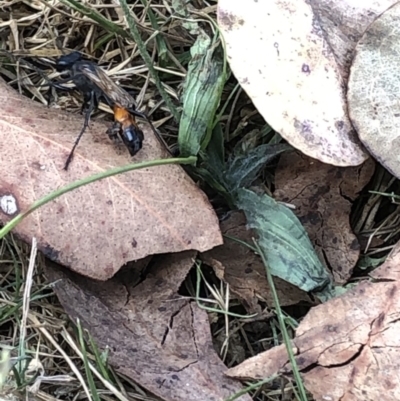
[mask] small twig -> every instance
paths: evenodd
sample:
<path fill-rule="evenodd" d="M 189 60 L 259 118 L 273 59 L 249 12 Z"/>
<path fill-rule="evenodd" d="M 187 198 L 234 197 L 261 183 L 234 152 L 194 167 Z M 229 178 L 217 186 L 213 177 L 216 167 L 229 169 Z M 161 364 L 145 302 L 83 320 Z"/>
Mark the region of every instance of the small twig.
<path fill-rule="evenodd" d="M 20 326 L 19 353 L 19 357 L 24 358 L 26 357 L 25 350 L 26 342 L 25 344 L 26 334 L 27 320 L 29 311 L 31 295 L 31 291 L 33 282 L 33 274 L 35 266 L 37 251 L 37 241 L 34 236 L 32 239 L 32 244 L 31 253 L 29 261 L 29 266 L 26 279 L 24 293 L 23 297 L 22 316 Z M 22 372 L 23 370 L 21 362 L 19 366 L 19 371 Z"/>

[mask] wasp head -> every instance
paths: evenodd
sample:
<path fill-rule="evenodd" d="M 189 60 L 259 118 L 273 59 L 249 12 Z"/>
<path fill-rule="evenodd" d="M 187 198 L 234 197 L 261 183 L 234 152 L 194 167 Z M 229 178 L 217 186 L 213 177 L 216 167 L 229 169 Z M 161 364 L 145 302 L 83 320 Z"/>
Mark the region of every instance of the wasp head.
<path fill-rule="evenodd" d="M 71 69 L 74 64 L 79 61 L 83 58 L 81 54 L 78 52 L 73 52 L 67 55 L 64 55 L 57 59 L 56 64 L 56 70 L 60 72 L 63 71 Z"/>

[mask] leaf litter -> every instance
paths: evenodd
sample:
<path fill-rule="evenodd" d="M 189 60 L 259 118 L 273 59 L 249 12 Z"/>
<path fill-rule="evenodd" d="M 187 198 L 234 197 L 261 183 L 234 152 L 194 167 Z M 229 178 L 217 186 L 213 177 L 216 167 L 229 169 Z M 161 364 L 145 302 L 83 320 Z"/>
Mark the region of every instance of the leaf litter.
<path fill-rule="evenodd" d="M 276 200 L 295 206 L 294 212 L 306 230 L 320 259 L 332 273 L 336 284 L 345 284 L 350 278 L 360 255 L 360 247 L 358 241 L 351 228 L 349 216 L 353 202 L 372 177 L 374 170 L 374 162 L 370 159 L 361 166 L 344 168 L 327 165 L 298 153 L 284 154 L 280 158 L 275 177 L 276 188 L 274 194 Z"/>
<path fill-rule="evenodd" d="M 314 14 L 323 30 L 324 37 L 332 50 L 344 81 L 347 82 L 357 43 L 361 38 L 368 26 L 382 13 L 397 2 L 394 0 L 366 0 L 361 2 L 349 0 L 343 0 L 339 1 L 333 0 L 311 0 L 310 3 L 313 10 Z"/>
<path fill-rule="evenodd" d="M 193 385 L 194 393 L 196 396 L 206 389 L 211 394 L 218 394 L 218 396 L 223 396 L 217 391 L 221 390 L 219 387 L 223 381 L 222 374 L 225 368 L 216 355 L 209 351 L 211 348 L 211 343 L 210 334 L 208 330 L 209 324 L 204 311 L 201 311 L 186 299 L 177 296 L 177 288 L 187 273 L 192 263 L 182 263 L 186 266 L 181 265 L 175 269 L 171 268 L 169 272 L 174 272 L 174 283 L 170 283 L 171 279 L 165 279 L 164 275 L 159 272 L 163 272 L 163 267 L 169 269 L 171 259 L 178 257 L 180 255 L 174 255 L 170 256 L 160 256 L 154 265 L 149 267 L 149 272 L 143 280 L 143 276 L 137 272 L 138 264 L 136 263 L 134 267 L 129 270 L 124 269 L 112 279 L 104 283 L 95 283 L 86 278 L 79 277 L 73 273 L 66 271 L 62 272 L 58 266 L 47 267 L 47 274 L 54 279 L 57 277 L 63 277 L 64 278 L 56 283 L 56 291 L 59 292 L 60 297 L 68 313 L 73 317 L 82 316 L 86 327 L 95 332 L 96 341 L 100 338 L 99 345 L 105 345 L 111 336 L 107 337 L 105 332 L 108 330 L 108 336 L 116 327 L 115 336 L 110 339 L 118 345 L 111 350 L 113 356 L 110 360 L 111 364 L 116 368 L 118 372 L 125 376 L 134 377 L 136 381 L 152 391 L 157 387 L 158 395 L 166 399 L 174 399 L 174 393 L 171 384 L 176 385 L 175 380 L 177 379 L 173 375 L 178 373 L 183 375 L 183 378 L 190 377 L 190 384 Z M 310 234 L 313 240 L 311 243 L 307 237 L 307 233 L 299 222 L 295 214 L 285 205 L 275 200 L 269 196 L 270 190 L 267 186 L 269 177 L 265 170 L 264 166 L 281 153 L 286 151 L 291 147 L 281 144 L 276 148 L 271 147 L 272 140 L 268 143 L 262 143 L 261 146 L 252 147 L 250 150 L 246 149 L 246 145 L 240 140 L 232 153 L 232 147 L 233 143 L 227 143 L 239 134 L 245 134 L 246 130 L 242 131 L 245 124 L 240 127 L 241 122 L 246 121 L 247 117 L 242 118 L 241 113 L 236 112 L 236 100 L 240 97 L 236 97 L 233 103 L 233 108 L 230 112 L 228 120 L 224 120 L 225 116 L 215 114 L 218 102 L 212 103 L 213 107 L 207 109 L 207 118 L 201 118 L 201 114 L 198 115 L 201 121 L 207 121 L 202 129 L 194 130 L 192 136 L 190 130 L 180 131 L 178 142 L 180 139 L 182 146 L 187 144 L 187 149 L 192 149 L 188 152 L 199 153 L 201 156 L 200 161 L 206 155 L 203 161 L 207 159 L 207 163 L 202 163 L 201 170 L 197 170 L 199 176 L 203 177 L 214 189 L 218 194 L 223 196 L 230 206 L 234 208 L 240 206 L 247 214 L 251 226 L 254 226 L 254 231 L 246 229 L 245 225 L 238 225 L 238 232 L 234 231 L 240 237 L 244 239 L 248 242 L 255 233 L 263 243 L 263 248 L 270 251 L 270 258 L 273 262 L 271 266 L 271 270 L 275 268 L 274 273 L 278 275 L 282 273 L 286 275 L 286 279 L 294 281 L 301 287 L 306 288 L 312 288 L 315 295 L 319 296 L 323 301 L 329 298 L 335 293 L 332 289 L 333 282 L 329 273 L 321 263 L 313 247 L 319 241 L 315 241 L 311 232 Z M 312 4 L 316 2 L 311 2 L 312 10 L 316 19 L 313 27 L 316 31 L 312 34 L 319 34 L 323 40 L 317 39 L 317 44 L 315 47 L 311 46 L 312 50 L 322 52 L 324 57 L 328 60 L 328 64 L 322 64 L 327 68 L 330 78 L 333 71 L 333 83 L 331 89 L 334 88 L 336 92 L 332 92 L 332 98 L 336 99 L 337 110 L 342 107 L 345 111 L 344 113 L 347 119 L 347 107 L 343 100 L 343 86 L 346 81 L 346 69 L 351 58 L 351 51 L 353 45 L 347 44 L 342 48 L 337 49 L 334 37 L 328 38 L 330 28 L 333 33 L 330 35 L 340 35 L 338 31 L 334 32 L 334 17 L 340 16 L 341 6 L 349 4 L 345 2 L 335 4 L 336 9 L 335 12 L 330 14 L 329 10 L 324 6 L 331 4 L 328 0 L 328 2 L 321 2 L 317 4 Z M 226 281 L 228 287 L 230 286 L 234 294 L 243 300 L 249 311 L 253 308 L 259 311 L 261 306 L 257 304 L 257 297 L 263 302 L 265 300 L 269 301 L 270 294 L 267 287 L 264 287 L 265 281 L 261 279 L 262 269 L 257 258 L 258 265 L 256 269 L 252 264 L 253 272 L 257 271 L 258 280 L 254 277 L 238 277 L 239 280 L 234 280 L 237 269 L 244 268 L 245 263 L 253 263 L 248 261 L 248 256 L 242 246 L 243 258 L 240 252 L 234 252 L 239 248 L 233 248 L 230 252 L 229 244 L 234 243 L 227 239 L 224 245 L 215 249 L 217 251 L 221 250 L 222 255 L 217 253 L 215 259 L 208 261 L 215 269 L 218 275 Z M 356 356 L 358 355 L 359 345 L 356 340 L 356 345 L 350 344 L 347 340 L 342 343 L 346 345 L 344 350 L 335 344 L 332 348 L 335 353 L 326 352 L 320 361 L 334 369 L 342 368 L 345 373 L 346 365 L 348 360 L 352 361 L 353 356 L 348 356 L 354 351 Z M 347 155 L 352 152 L 354 153 L 350 159 L 352 160 L 350 164 L 359 164 L 367 157 L 357 141 L 351 142 L 354 138 L 351 128 L 344 137 L 341 137 L 339 142 L 333 142 L 335 146 L 339 144 L 339 158 L 346 159 L 341 152 Z M 178 36 L 182 41 L 189 40 L 185 45 L 193 45 L 192 38 L 186 33 L 185 29 L 190 29 L 192 35 L 198 35 L 199 24 L 193 22 L 195 18 L 189 19 L 193 16 L 189 13 L 185 12 L 181 15 L 190 20 L 174 26 L 185 27 L 182 31 L 182 35 L 178 35 L 174 36 L 174 31 L 172 36 L 165 36 L 175 45 L 179 42 Z M 369 161 L 365 166 L 354 168 L 356 174 L 360 174 L 356 188 L 350 188 L 353 183 L 348 179 L 348 187 L 343 186 L 346 180 L 342 181 L 342 185 L 332 185 L 332 187 L 340 189 L 341 194 L 353 200 L 354 195 L 354 191 L 359 192 L 357 188 L 361 188 L 363 180 L 367 180 L 368 173 L 367 168 Z M 359 26 L 361 32 L 356 33 L 355 27 L 353 31 L 348 26 L 339 26 L 340 29 L 344 28 L 348 29 L 354 34 L 351 39 L 355 42 L 354 38 L 358 38 L 362 33 L 363 28 L 367 21 L 384 10 L 384 1 L 368 9 L 369 3 L 365 5 L 364 9 L 359 11 L 365 13 L 368 18 L 363 18 Z M 146 353 L 149 358 L 150 364 L 143 366 L 146 366 L 139 372 L 132 362 L 136 357 L 130 358 L 125 357 L 132 351 Z M 282 346 L 271 350 L 272 359 L 268 363 L 274 363 L 276 370 L 283 366 L 285 367 L 284 371 L 290 379 L 290 374 L 287 373 L 286 364 L 283 355 Z M 109 140 L 104 137 L 105 125 L 98 123 L 93 123 L 89 136 L 92 144 L 94 139 L 104 143 Z M 151 109 L 157 113 L 159 111 L 165 113 L 166 109 L 162 106 L 159 109 L 161 103 L 158 104 L 151 100 L 155 92 L 144 95 L 144 90 L 140 97 Z M 351 249 L 349 252 L 350 255 L 347 267 L 342 275 L 337 274 L 337 270 L 333 269 L 334 276 L 335 280 L 344 280 L 350 273 L 352 264 L 356 258 L 355 252 Z M 160 370 L 157 370 L 157 362 L 154 358 L 154 355 L 160 356 L 160 348 L 149 346 L 151 348 L 146 348 L 146 345 L 141 345 L 147 341 L 147 344 L 162 344 L 163 349 L 161 351 L 166 351 L 167 358 L 162 357 L 162 361 L 169 360 L 169 367 L 168 362 L 164 362 Z M 207 384 L 215 383 L 209 380 L 209 376 L 198 374 L 191 375 L 197 367 L 200 366 L 204 369 L 210 369 L 210 375 L 211 379 L 220 384 L 213 389 L 207 388 Z M 291 238 L 288 230 L 293 229 L 295 236 L 302 240 L 297 244 L 291 244 L 292 253 L 288 253 L 286 248 L 283 245 L 286 240 Z M 295 204 L 297 199 L 302 195 L 291 194 L 290 189 L 285 183 L 282 183 L 285 179 L 290 180 L 281 176 L 281 185 L 275 193 L 275 196 L 282 192 L 282 186 L 290 194 L 290 198 Z M 313 365 L 312 362 L 307 369 L 309 374 L 306 378 L 306 383 L 313 392 L 316 398 L 318 395 L 318 389 L 314 391 L 314 387 L 310 386 L 308 382 L 313 382 L 313 375 L 315 371 L 312 369 Z M 278 285 L 278 291 L 281 297 L 285 295 L 291 295 L 297 291 L 299 292 L 299 297 L 307 295 L 301 292 L 297 288 L 289 286 L 288 294 Z M 227 126 L 234 125 L 239 122 L 238 127 L 231 127 L 235 129 L 234 134 L 225 132 L 225 138 L 221 126 L 221 121 L 228 121 Z M 329 342 L 332 338 L 329 334 L 323 333 L 316 339 L 311 338 L 311 344 L 314 340 L 316 345 L 324 347 L 324 335 Z M 292 258 L 296 254 L 300 256 L 309 262 L 310 271 L 302 270 L 305 266 Z M 192 399 L 193 394 L 186 392 L 181 385 L 183 383 L 178 383 L 179 392 L 179 396 L 188 399 Z M 348 214 L 349 203 L 345 204 L 343 200 L 336 197 L 331 197 L 339 203 L 344 214 Z M 322 321 L 329 319 L 329 313 L 334 317 L 339 316 L 341 306 L 337 306 L 332 312 L 325 313 Z M 203 333 L 199 337 L 203 342 L 191 339 L 189 338 L 188 327 L 192 327 L 192 332 Z M 111 58 L 116 56 L 110 54 L 114 51 L 124 53 L 124 57 L 128 56 L 124 48 L 118 45 L 111 53 L 105 53 L 102 55 Z M 136 342 L 142 346 L 136 350 L 135 344 L 131 344 L 127 339 L 132 338 L 136 339 L 138 334 L 142 334 L 143 326 L 147 332 L 134 342 Z M 343 299 L 348 293 L 341 297 L 336 298 L 319 307 L 312 309 L 311 313 L 303 320 L 307 322 L 307 317 L 320 308 L 331 303 L 337 302 L 338 299 Z M 91 30 L 86 43 L 95 48 L 92 39 L 97 36 L 91 36 L 99 26 L 91 25 L 96 28 Z M 154 381 L 154 377 L 147 376 L 143 379 L 143 373 L 148 373 L 149 369 L 151 374 L 159 375 L 158 378 L 163 377 L 161 386 L 157 381 Z M 343 242 L 347 247 L 352 237 L 349 233 L 349 227 L 342 223 L 347 235 Z M 197 348 L 195 352 L 190 344 L 201 345 L 205 344 L 202 350 L 206 356 L 203 360 L 201 354 Z M 352 382 L 348 380 L 343 382 L 336 381 L 337 391 L 339 391 Z M 276 178 L 279 178 L 279 174 L 282 174 L 281 163 L 293 156 L 293 153 L 289 154 L 284 154 L 283 159 L 280 164 Z M 161 151 L 157 146 L 154 150 L 151 145 L 152 139 L 146 132 L 146 138 L 149 138 L 148 156 L 153 151 Z M 305 116 L 302 102 L 293 103 L 299 110 L 299 117 Z M 352 15 L 348 19 L 342 18 L 343 23 L 351 25 L 351 23 L 357 22 L 357 18 Z M 334 256 L 331 256 L 331 252 L 325 252 L 329 256 L 328 260 L 337 266 L 343 262 L 336 260 Z M 174 93 L 173 86 L 166 84 L 165 86 L 170 94 L 176 99 L 178 99 L 177 92 Z M 126 160 L 122 162 L 123 156 L 116 156 L 113 152 L 113 161 L 110 161 L 110 166 L 117 162 L 117 160 L 121 160 L 121 163 L 126 163 Z M 106 316 L 109 326 L 101 327 L 103 321 L 98 322 L 96 319 L 101 319 L 102 315 Z M 285 2 L 287 7 L 292 7 L 304 8 L 304 4 L 297 3 L 295 4 Z M 321 22 L 324 18 L 333 21 L 333 26 L 324 28 L 323 24 L 328 22 Z M 298 362 L 301 369 L 310 360 L 306 359 L 298 358 Z M 237 383 L 234 387 L 230 387 L 230 391 L 223 394 L 231 394 L 241 388 Z M 70 293 L 81 302 L 75 304 L 75 299 L 72 305 L 80 305 L 78 306 L 70 306 L 71 298 Z M 172 117 L 168 115 L 159 120 L 159 124 L 164 124 Z M 208 366 L 207 357 L 211 364 L 216 364 L 218 374 Z M 168 58 L 160 58 L 159 63 L 164 67 L 169 68 L 168 64 L 164 64 Z M 174 132 L 178 133 L 178 130 L 172 124 L 168 126 L 168 132 Z M 264 394 L 261 389 L 255 396 L 258 399 L 264 399 Z M 346 329 L 339 328 L 336 337 L 343 333 L 343 336 L 346 336 Z M 327 83 L 321 78 L 320 80 L 316 79 L 317 85 L 322 86 Z M 172 46 L 163 46 L 164 57 Z M 320 166 L 321 174 L 329 167 L 320 164 L 316 164 Z M 161 276 L 161 282 L 152 281 L 152 276 L 153 272 L 159 280 Z M 151 305 L 154 301 L 156 305 L 162 305 L 156 310 L 151 309 Z M 95 306 L 94 311 L 86 307 L 92 301 L 94 301 L 93 305 Z M 335 183 L 335 179 L 328 175 L 320 175 Z M 289 263 L 278 263 L 284 259 L 295 261 L 293 264 Z M 299 33 L 299 38 L 305 32 L 309 32 L 310 26 L 308 25 L 304 31 Z M 168 301 L 172 301 L 172 303 L 176 303 L 175 307 L 164 305 Z M 319 375 L 314 379 L 320 383 L 325 381 Z M 320 205 L 327 200 L 321 195 L 318 205 Z M 128 327 L 124 327 L 126 322 L 131 323 L 130 319 L 131 317 L 134 324 Z M 164 35 L 156 35 L 159 42 L 164 40 Z M 301 78 L 304 78 L 303 84 L 307 87 L 304 82 L 308 82 L 304 75 L 305 74 L 302 70 Z M 306 330 L 304 333 L 299 329 L 296 331 L 305 337 L 308 333 Z M 176 11 L 180 2 L 173 2 L 173 7 Z M 312 151 L 317 153 L 321 150 L 317 141 L 317 147 Z M 250 80 L 254 78 L 257 74 L 253 75 L 249 74 L 245 77 Z M 338 349 L 337 358 L 331 365 L 329 358 L 334 358 L 336 355 Z M 341 126 L 345 132 L 348 128 L 346 124 L 342 127 L 342 125 L 338 126 L 340 132 Z M 249 83 L 245 79 L 240 82 L 244 87 Z M 306 355 L 308 357 L 312 350 L 308 351 L 307 344 L 303 347 L 307 350 Z M 216 88 L 213 96 L 219 96 L 218 94 L 220 89 Z M 274 337 L 270 344 L 276 343 L 280 340 Z M 245 291 L 249 281 L 251 284 L 250 291 Z M 151 89 L 152 83 L 150 78 L 146 83 Z M 298 124 L 294 128 L 298 130 L 305 127 Z M 194 124 L 193 126 L 198 127 L 197 122 L 194 120 L 188 124 Z M 329 135 L 327 141 L 328 147 L 332 145 L 329 141 L 332 137 Z M 168 366 L 170 371 L 166 372 L 163 370 L 163 366 Z M 134 78 L 142 79 L 140 71 Z M 118 295 L 122 293 L 121 299 L 113 297 L 116 293 Z M 129 349 L 125 349 L 124 342 L 131 345 Z M 89 6 L 90 13 L 86 15 L 92 18 L 94 14 L 89 14 L 93 11 Z M 337 318 L 338 324 L 345 320 L 342 315 L 342 319 Z M 86 158 L 85 153 L 88 149 L 83 149 L 81 154 Z M 248 359 L 249 364 L 255 363 L 255 359 Z M 306 65 L 313 68 L 312 57 L 309 64 Z M 274 369 L 266 370 L 262 373 L 265 375 Z M 241 54 L 244 60 L 250 65 L 249 60 Z M 234 333 L 229 333 L 230 337 L 236 336 L 238 332 Z M 187 354 L 185 358 L 179 358 L 183 355 L 182 350 Z M 133 289 L 134 285 L 137 281 L 142 282 Z M 98 142 L 95 142 L 93 150 L 97 149 Z M 282 30 L 288 23 L 281 23 Z M 239 377 L 255 377 L 245 374 Z M 156 317 L 154 322 L 149 323 L 152 317 Z M 128 275 L 128 279 L 123 280 L 124 274 Z M 214 325 L 215 319 L 221 320 L 218 316 L 212 320 Z M 326 43 L 330 43 L 331 49 L 327 48 Z M 291 144 L 295 147 L 299 147 L 296 142 Z M 303 275 L 307 279 L 304 281 L 300 280 Z M 289 296 L 288 305 L 293 302 Z M 355 330 L 354 338 L 359 339 Z M 227 343 L 222 333 L 222 341 Z M 271 314 L 266 314 L 265 317 L 271 318 Z M 191 221 L 191 216 L 188 216 L 187 222 Z M 253 260 L 255 265 L 256 258 L 253 254 Z M 339 39 L 344 40 L 345 33 Z M 180 200 L 176 200 L 174 204 L 179 204 Z M 165 290 L 161 287 L 164 283 L 166 286 Z M 293 92 L 288 92 L 294 99 Z M 303 129 L 304 133 L 308 134 L 307 129 Z M 325 195 L 332 195 L 332 190 Z M 209 8 L 215 10 L 216 5 Z M 332 148 L 328 148 L 328 153 L 332 151 Z M 315 131 L 326 133 L 323 128 L 321 131 Z M 214 56 L 219 52 L 213 53 L 209 52 Z M 229 81 L 227 84 L 225 88 L 229 88 Z M 339 40 L 338 46 L 343 45 Z M 353 373 L 349 377 L 357 376 Z M 112 309 L 115 305 L 118 310 Z M 158 155 L 154 154 L 154 157 L 161 157 Z M 295 177 L 291 180 L 297 182 Z M 193 251 L 192 258 L 196 256 Z M 277 20 L 276 16 L 270 17 Z M 278 49 L 283 51 L 283 46 Z M 181 66 L 177 67 L 182 72 Z M 222 93 L 222 98 L 227 94 Z M 323 229 L 328 232 L 328 227 Z M 211 65 L 215 60 L 211 59 Z M 266 142 L 266 136 L 262 139 Z M 301 181 L 301 177 L 297 177 L 298 180 Z M 224 222 L 220 225 L 224 228 Z M 160 297 L 156 294 L 160 291 Z M 122 347 L 120 353 L 118 347 Z M 350 171 L 354 171 L 350 169 L 348 174 L 351 175 Z M 313 177 L 317 180 L 318 175 Z M 153 24 L 152 28 L 157 30 Z M 237 262 L 235 267 L 233 261 Z M 157 9 L 158 16 L 161 16 Z M 128 46 L 126 49 L 133 49 Z M 175 63 L 180 61 L 175 59 Z M 182 120 L 185 116 L 183 112 Z M 236 121 L 233 125 L 231 121 Z M 73 123 L 67 125 L 71 127 Z M 342 138 L 347 138 L 345 142 Z M 335 153 L 330 153 L 331 157 Z M 344 216 L 340 216 L 339 221 Z M 396 238 L 394 233 L 392 238 Z M 286 302 L 285 297 L 282 302 Z M 226 319 L 226 317 L 222 317 L 222 320 Z M 344 366 L 339 366 L 342 362 Z M 85 140 L 89 141 L 88 136 Z M 357 163 L 353 160 L 358 159 Z M 291 177 L 289 170 L 288 176 Z M 203 17 L 209 17 L 199 14 Z M 276 46 L 273 50 L 276 52 Z M 260 52 L 258 50 L 258 58 L 259 56 Z M 284 68 L 280 71 L 286 71 Z M 226 102 L 229 102 L 230 96 Z M 227 224 L 232 222 L 228 220 Z M 221 338 L 221 329 L 219 335 Z M 194 15 L 198 16 L 195 11 Z M 276 181 L 278 186 L 279 180 Z M 174 27 L 173 23 L 170 27 Z M 290 77 L 290 73 L 286 76 Z M 311 78 L 313 78 L 313 74 L 311 74 Z M 223 107 L 227 106 L 223 103 Z M 219 120 L 222 116 L 223 120 Z M 346 141 L 350 138 L 350 142 Z M 366 167 L 366 171 L 362 170 Z M 305 198 L 304 202 L 308 202 Z M 130 277 L 131 273 L 134 277 Z M 125 282 L 121 284 L 121 280 Z M 94 312 L 97 308 L 98 312 Z M 191 316 L 192 321 L 188 317 Z M 251 344 L 250 348 L 255 344 Z M 324 11 L 327 14 L 323 15 Z M 308 22 L 311 20 L 308 17 Z M 314 70 L 309 70 L 313 73 Z M 291 101 L 287 104 L 292 104 Z M 319 112 L 317 117 L 320 117 Z M 308 200 L 311 200 L 309 195 Z M 225 260 L 224 259 L 224 252 L 225 252 Z M 285 269 L 282 269 L 282 264 Z M 139 292 L 136 294 L 136 289 Z M 115 321 L 116 318 L 120 321 Z M 310 333 L 313 331 L 310 328 Z M 141 20 L 146 21 L 145 18 Z M 350 32 L 345 30 L 343 32 Z M 147 157 L 146 154 L 142 156 Z M 173 354 L 171 358 L 168 357 Z M 200 361 L 193 363 L 193 361 Z M 195 381 L 197 377 L 199 380 Z M 265 395 L 270 398 L 271 396 Z M 230 18 L 232 15 L 228 15 Z M 227 21 L 230 21 L 228 17 Z M 293 25 L 291 22 L 289 25 Z M 167 35 L 171 33 L 169 31 Z M 145 70 L 139 70 L 143 72 Z M 192 77 L 188 76 L 188 79 Z M 279 200 L 279 196 L 276 198 Z M 123 323 L 121 326 L 121 320 Z M 198 325 L 196 322 L 200 322 Z M 244 359 L 242 357 L 238 359 Z M 253 99 L 255 103 L 257 102 Z M 212 136 L 210 137 L 212 131 Z M 134 300 L 134 302 L 129 301 Z M 229 48 L 228 55 L 229 57 Z M 223 253 L 222 251 L 225 248 Z"/>
<path fill-rule="evenodd" d="M 273 307 L 273 300 L 270 288 L 265 277 L 265 267 L 259 257 L 249 248 L 237 242 L 238 240 L 252 245 L 252 238 L 256 237 L 256 233 L 247 227 L 246 222 L 246 218 L 242 212 L 232 212 L 228 218 L 221 222 L 221 230 L 225 238 L 223 245 L 216 247 L 211 250 L 201 254 L 202 260 L 213 268 L 218 278 L 229 284 L 232 292 L 241 299 L 249 314 L 257 313 L 257 318 L 262 319 L 265 312 L 261 306 L 263 302 L 269 307 Z M 275 283 L 281 306 L 293 305 L 303 301 L 311 303 L 310 297 L 304 292 L 299 290 L 296 286 L 290 284 L 286 281 L 276 278 Z"/>
<path fill-rule="evenodd" d="M 357 44 L 355 57 L 352 64 L 349 82 L 348 99 L 350 116 L 361 140 L 372 155 L 387 169 L 396 177 L 400 178 L 399 145 L 400 140 L 399 133 L 399 117 L 400 110 L 398 95 L 400 89 L 399 82 L 400 77 L 399 70 L 400 65 L 398 57 L 400 34 L 398 27 L 400 15 L 400 5 L 397 3 L 373 21 Z"/>
<path fill-rule="evenodd" d="M 146 278 L 136 286 L 132 285 L 131 275 L 129 271 L 103 283 L 95 282 L 49 264 L 46 265 L 46 274 L 51 282 L 55 282 L 55 289 L 61 303 L 67 312 L 74 320 L 78 318 L 96 339 L 100 347 L 109 349 L 109 361 L 117 371 L 163 399 L 182 401 L 222 400 L 234 394 L 240 389 L 240 385 L 223 374 L 226 368 L 215 351 L 211 339 L 207 313 L 187 298 L 178 295 L 178 289 L 193 265 L 196 253 L 192 251 L 171 255 L 158 257 L 147 270 Z M 251 400 L 247 394 L 237 399 L 242 401 Z"/>
<path fill-rule="evenodd" d="M 371 274 L 376 281 L 362 282 L 345 294 L 312 309 L 305 317 L 298 327 L 293 343 L 297 362 L 306 386 L 312 393 L 316 400 L 375 400 L 384 397 L 385 401 L 399 400 L 400 394 L 400 386 L 397 379 L 399 367 L 399 323 L 398 314 L 400 298 L 398 294 L 399 286 L 400 247 L 398 243 L 390 254 L 385 263 Z M 290 376 L 291 370 L 287 360 L 287 350 L 281 345 L 264 353 L 260 354 L 229 370 L 227 374 L 231 377 L 256 379 L 274 374 L 279 371 Z"/>
<path fill-rule="evenodd" d="M 310 3 L 304 0 L 277 0 L 265 2 L 251 2 L 245 4 L 229 0 L 221 0 L 218 4 L 218 22 L 226 42 L 227 54 L 231 69 L 242 86 L 266 121 L 293 146 L 309 156 L 326 163 L 341 166 L 359 165 L 368 157 L 358 139 L 349 119 L 343 80 L 334 55 L 328 46 L 321 27 L 315 17 Z"/>

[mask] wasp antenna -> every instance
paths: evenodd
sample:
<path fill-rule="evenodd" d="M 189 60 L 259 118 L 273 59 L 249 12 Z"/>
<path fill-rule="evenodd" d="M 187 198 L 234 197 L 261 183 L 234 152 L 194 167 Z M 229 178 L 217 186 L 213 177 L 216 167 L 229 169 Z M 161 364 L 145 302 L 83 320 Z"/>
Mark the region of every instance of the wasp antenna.
<path fill-rule="evenodd" d="M 152 129 L 153 132 L 160 143 L 160 144 L 164 146 L 164 148 L 168 151 L 171 156 L 175 156 L 173 152 L 162 136 L 156 129 L 152 123 L 147 117 L 146 120 L 149 124 Z"/>

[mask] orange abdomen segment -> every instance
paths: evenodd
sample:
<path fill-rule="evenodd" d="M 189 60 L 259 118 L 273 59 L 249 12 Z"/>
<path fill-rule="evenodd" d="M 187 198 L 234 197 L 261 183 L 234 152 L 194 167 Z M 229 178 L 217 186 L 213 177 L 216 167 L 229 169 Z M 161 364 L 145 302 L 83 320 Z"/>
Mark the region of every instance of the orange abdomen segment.
<path fill-rule="evenodd" d="M 124 108 L 123 108 L 116 105 L 113 107 L 114 113 L 114 119 L 121 124 L 122 128 L 125 128 L 132 125 L 137 128 L 137 124 L 135 118 Z"/>

